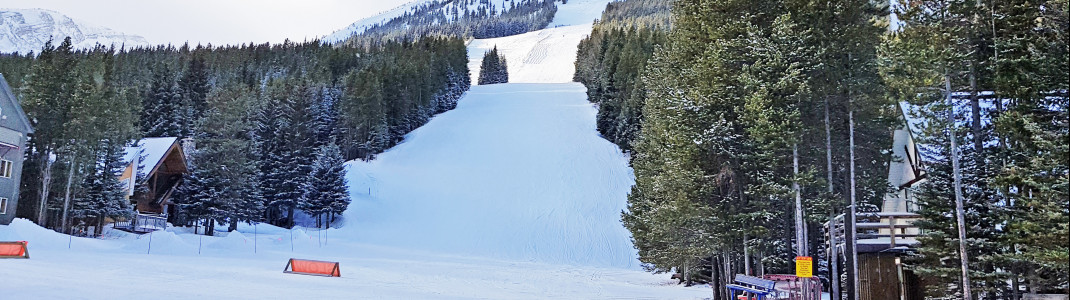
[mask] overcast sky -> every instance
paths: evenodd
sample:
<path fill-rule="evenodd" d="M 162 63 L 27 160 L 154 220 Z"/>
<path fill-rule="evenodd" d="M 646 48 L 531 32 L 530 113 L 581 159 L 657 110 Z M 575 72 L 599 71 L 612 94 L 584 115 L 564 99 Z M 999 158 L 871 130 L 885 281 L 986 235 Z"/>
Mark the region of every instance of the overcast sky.
<path fill-rule="evenodd" d="M 322 37 L 363 18 L 375 15 L 412 0 L 353 0 L 349 1 L 333 0 L 0 0 L 0 8 L 42 8 L 57 11 L 70 17 L 125 33 L 139 35 L 154 44 L 180 44 L 187 41 L 193 44 L 239 44 L 249 42 L 280 42 L 288 38 L 295 41 Z"/>

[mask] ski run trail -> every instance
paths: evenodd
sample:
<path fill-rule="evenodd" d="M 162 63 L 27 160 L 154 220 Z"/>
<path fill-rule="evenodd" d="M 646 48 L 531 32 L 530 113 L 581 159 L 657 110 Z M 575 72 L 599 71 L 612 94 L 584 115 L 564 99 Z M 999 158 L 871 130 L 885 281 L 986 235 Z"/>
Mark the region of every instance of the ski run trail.
<path fill-rule="evenodd" d="M 22 218 L 0 228 L 0 241 L 28 240 L 31 259 L 0 259 L 0 299 L 115 299 L 138 298 L 175 299 L 700 299 L 711 295 L 708 286 L 682 287 L 666 274 L 644 273 L 619 217 L 634 179 L 626 158 L 616 146 L 600 137 L 595 128 L 596 108 L 587 101 L 584 86 L 572 82 L 577 43 L 590 33 L 592 21 L 599 17 L 608 0 L 571 0 L 561 5 L 549 29 L 514 36 L 471 41 L 468 45 L 473 84 L 484 52 L 496 46 L 508 59 L 511 83 L 472 87 L 455 109 L 437 116 L 405 137 L 405 141 L 369 162 L 347 162 L 347 177 L 353 202 L 340 223 L 330 230 L 297 228 L 289 230 L 263 224 L 239 226 L 238 231 L 208 237 L 192 234 L 188 228 L 173 228 L 141 236 L 108 229 L 105 239 L 74 238 L 41 228 Z M 283 274 L 283 268 L 290 257 L 340 262 L 340 278 Z"/>

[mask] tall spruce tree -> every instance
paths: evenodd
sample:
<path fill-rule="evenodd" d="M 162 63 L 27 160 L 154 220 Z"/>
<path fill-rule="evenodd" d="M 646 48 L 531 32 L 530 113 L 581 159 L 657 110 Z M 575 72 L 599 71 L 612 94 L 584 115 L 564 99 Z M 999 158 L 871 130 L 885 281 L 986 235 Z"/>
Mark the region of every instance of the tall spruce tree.
<path fill-rule="evenodd" d="M 71 110 L 70 100 L 74 97 L 75 78 L 74 73 L 77 62 L 73 54 L 70 38 L 65 38 L 58 47 L 53 47 L 51 39 L 46 43 L 33 66 L 23 90 L 25 96 L 23 106 L 35 129 L 34 137 L 28 140 L 28 165 L 36 165 L 39 171 L 38 181 L 28 177 L 26 183 L 33 182 L 37 183 L 36 199 L 38 203 L 35 219 L 40 224 L 45 224 L 46 212 L 49 207 L 49 201 L 52 197 L 53 173 L 53 156 L 61 145 L 66 141 L 65 130 Z"/>
<path fill-rule="evenodd" d="M 351 201 L 349 197 L 345 179 L 345 173 L 344 162 L 338 147 L 334 143 L 318 147 L 316 154 L 316 159 L 313 165 L 309 180 L 304 188 L 306 203 L 301 209 L 312 216 L 316 216 L 318 225 L 328 228 L 335 215 L 339 214 L 345 211 Z"/>
<path fill-rule="evenodd" d="M 182 137 L 186 126 L 186 112 L 184 108 L 181 90 L 177 84 L 173 71 L 165 64 L 161 64 L 153 73 L 153 80 L 144 100 L 140 124 L 145 137 Z"/>

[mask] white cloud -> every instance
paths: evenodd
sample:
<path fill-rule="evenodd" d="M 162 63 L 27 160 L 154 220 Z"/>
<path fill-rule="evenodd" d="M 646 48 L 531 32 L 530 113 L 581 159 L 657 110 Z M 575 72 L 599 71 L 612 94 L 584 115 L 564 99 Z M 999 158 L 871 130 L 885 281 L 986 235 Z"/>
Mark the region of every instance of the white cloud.
<path fill-rule="evenodd" d="M 70 0 L 0 0 L 0 8 L 40 8 L 53 10 L 78 19 L 126 33 L 140 35 L 155 44 L 180 44 L 187 41 L 191 44 L 238 44 L 250 42 L 281 42 L 286 39 L 297 41 L 321 37 L 363 18 L 375 15 L 412 0 L 355 0 L 351 1 L 333 0 L 159 0 L 108 0 L 92 1 Z"/>

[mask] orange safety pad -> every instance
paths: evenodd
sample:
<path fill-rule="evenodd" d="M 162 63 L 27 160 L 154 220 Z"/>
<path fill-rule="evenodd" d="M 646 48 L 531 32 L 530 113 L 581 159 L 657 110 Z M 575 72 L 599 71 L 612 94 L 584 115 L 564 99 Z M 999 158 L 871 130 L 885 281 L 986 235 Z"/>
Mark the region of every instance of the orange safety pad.
<path fill-rule="evenodd" d="M 322 274 L 336 277 L 340 277 L 340 271 L 337 262 L 330 262 L 314 261 L 291 259 L 291 267 L 292 272 L 303 273 Z"/>
<path fill-rule="evenodd" d="M 0 243 L 0 257 L 20 257 L 25 256 L 26 250 L 26 242 L 20 241 L 21 242 L 9 243 Z"/>

